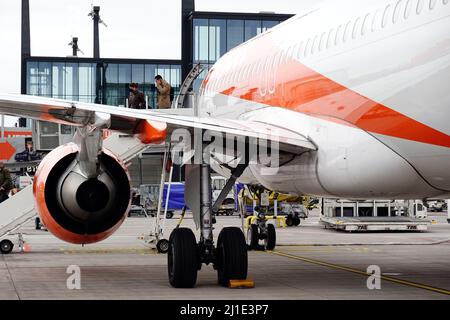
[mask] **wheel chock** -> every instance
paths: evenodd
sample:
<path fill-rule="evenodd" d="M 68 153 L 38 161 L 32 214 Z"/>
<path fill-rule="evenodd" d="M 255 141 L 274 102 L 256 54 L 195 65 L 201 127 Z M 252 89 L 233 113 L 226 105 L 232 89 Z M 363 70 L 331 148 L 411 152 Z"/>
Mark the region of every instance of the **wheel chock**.
<path fill-rule="evenodd" d="M 233 289 L 250 289 L 255 287 L 255 285 L 254 281 L 250 279 L 245 279 L 247 280 L 230 280 L 228 286 L 228 288 Z"/>

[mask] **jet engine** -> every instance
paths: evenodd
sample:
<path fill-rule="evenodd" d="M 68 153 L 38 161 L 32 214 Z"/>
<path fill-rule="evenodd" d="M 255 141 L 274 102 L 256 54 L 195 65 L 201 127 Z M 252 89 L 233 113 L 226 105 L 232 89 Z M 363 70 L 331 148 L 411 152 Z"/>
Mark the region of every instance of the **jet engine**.
<path fill-rule="evenodd" d="M 98 170 L 94 177 L 86 177 L 80 168 L 80 164 L 77 159 L 78 147 L 74 142 L 57 148 L 47 155 L 41 163 L 35 176 L 33 192 L 35 196 L 37 210 L 43 223 L 52 234 L 64 241 L 76 244 L 88 244 L 104 240 L 117 230 L 125 219 L 130 207 L 131 198 L 129 173 L 123 163 L 109 151 L 104 148 L 98 159 Z"/>

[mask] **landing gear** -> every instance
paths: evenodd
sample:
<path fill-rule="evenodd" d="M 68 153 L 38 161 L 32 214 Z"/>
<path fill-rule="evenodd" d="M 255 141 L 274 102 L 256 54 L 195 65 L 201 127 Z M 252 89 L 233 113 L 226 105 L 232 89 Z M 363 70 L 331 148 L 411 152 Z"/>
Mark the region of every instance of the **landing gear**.
<path fill-rule="evenodd" d="M 225 228 L 220 232 L 216 249 L 213 236 L 215 214 L 236 180 L 244 171 L 248 164 L 240 165 L 232 171 L 232 175 L 213 206 L 212 201 L 210 165 L 205 164 L 200 165 L 193 165 L 186 169 L 186 189 L 191 192 L 185 196 L 188 200 L 192 194 L 200 194 L 200 202 L 185 203 L 190 207 L 198 209 L 193 210 L 195 224 L 200 228 L 200 240 L 197 245 L 194 234 L 190 229 L 182 228 L 175 229 L 170 236 L 168 250 L 168 272 L 170 284 L 176 288 L 194 288 L 197 278 L 197 273 L 201 268 L 202 264 L 212 264 L 217 271 L 219 284 L 226 287 L 231 280 L 245 280 L 247 276 L 248 264 L 247 246 L 244 235 L 240 228 Z"/>
<path fill-rule="evenodd" d="M 156 248 L 159 253 L 167 253 L 169 249 L 169 241 L 165 239 L 162 239 L 158 241 L 156 245 Z"/>
<path fill-rule="evenodd" d="M 195 286 L 197 278 L 197 274 L 200 264 L 198 248 L 194 234 L 191 229 L 183 228 L 178 228 L 173 231 L 169 239 L 168 254 L 168 267 L 169 281 L 172 286 L 176 288 L 191 288 Z"/>
<path fill-rule="evenodd" d="M 0 250 L 2 254 L 7 254 L 11 253 L 14 247 L 14 245 L 10 240 L 6 239 L 5 239 L 0 242 Z"/>
<path fill-rule="evenodd" d="M 215 268 L 217 269 L 218 277 L 218 283 L 223 286 L 227 286 L 230 280 L 244 280 L 247 278 L 248 262 L 247 247 L 245 242 L 245 238 L 242 232 L 239 228 L 229 227 L 231 228 L 224 228 L 219 235 L 216 253 L 216 259 Z"/>
<path fill-rule="evenodd" d="M 276 245 L 276 232 L 275 228 L 273 224 L 267 224 L 264 229 L 260 228 L 257 224 L 253 224 L 248 228 L 247 235 L 247 243 L 249 250 L 273 250 Z M 259 243 L 260 240 L 264 240 L 264 244 L 262 247 Z"/>
<path fill-rule="evenodd" d="M 250 225 L 247 232 L 247 243 L 250 250 L 273 250 L 276 245 L 276 232 L 275 228 L 273 224 L 267 223 L 267 219 L 265 213 L 261 212 L 258 212 L 256 222 Z M 260 240 L 264 240 L 264 245 L 259 244 Z M 259 211 L 259 207 L 254 209 Z"/>

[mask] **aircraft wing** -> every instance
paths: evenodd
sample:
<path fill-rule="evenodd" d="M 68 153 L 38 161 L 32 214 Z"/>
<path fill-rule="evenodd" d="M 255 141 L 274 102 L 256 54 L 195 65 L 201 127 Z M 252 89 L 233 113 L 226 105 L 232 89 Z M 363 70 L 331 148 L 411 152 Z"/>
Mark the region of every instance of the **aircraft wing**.
<path fill-rule="evenodd" d="M 266 123 L 243 120 L 235 120 L 190 116 L 146 110 L 141 110 L 79 102 L 24 95 L 6 95 L 0 94 L 0 114 L 29 118 L 74 126 L 95 125 L 98 118 L 104 119 L 108 118 L 109 129 L 128 133 L 132 132 L 142 120 L 146 120 L 166 124 L 169 133 L 178 128 L 208 130 L 213 133 L 217 133 L 256 138 L 269 141 L 278 141 L 280 151 L 292 153 L 300 153 L 310 150 L 317 150 L 316 146 L 307 138 L 296 132 Z"/>

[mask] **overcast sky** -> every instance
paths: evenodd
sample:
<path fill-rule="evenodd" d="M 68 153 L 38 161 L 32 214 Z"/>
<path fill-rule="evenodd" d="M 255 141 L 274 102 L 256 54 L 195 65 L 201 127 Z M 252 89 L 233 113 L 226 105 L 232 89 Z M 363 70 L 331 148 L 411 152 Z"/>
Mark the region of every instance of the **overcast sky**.
<path fill-rule="evenodd" d="M 66 56 L 71 54 L 71 49 L 68 45 L 73 35 L 79 37 L 79 47 L 84 53 L 83 57 L 92 57 L 93 46 L 92 31 L 92 20 L 87 16 L 92 4 L 101 6 L 100 15 L 108 27 L 100 26 L 100 53 L 103 58 L 180 59 L 181 47 L 181 0 L 136 0 L 132 1 L 94 0 L 30 0 L 31 42 L 31 52 L 33 56 Z M 20 72 L 21 0 L 0 0 L 0 93 L 20 93 Z M 253 12 L 268 11 L 278 13 L 297 13 L 322 1 L 320 0 L 226 0 L 196 0 L 196 11 Z"/>

